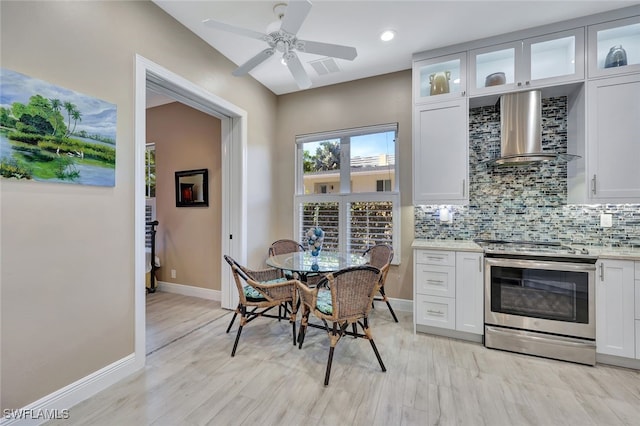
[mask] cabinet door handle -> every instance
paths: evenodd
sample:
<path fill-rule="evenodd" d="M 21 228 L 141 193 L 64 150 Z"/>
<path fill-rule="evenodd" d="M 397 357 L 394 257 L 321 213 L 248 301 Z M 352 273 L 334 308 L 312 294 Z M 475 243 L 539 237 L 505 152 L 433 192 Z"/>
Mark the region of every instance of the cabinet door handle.
<path fill-rule="evenodd" d="M 462 196 L 465 196 L 466 184 L 466 179 L 463 179 L 462 182 Z"/>
<path fill-rule="evenodd" d="M 522 82 L 518 82 L 517 85 L 518 87 L 522 86 Z"/>
<path fill-rule="evenodd" d="M 530 81 L 526 81 L 525 84 L 526 85 L 530 85 Z"/>
<path fill-rule="evenodd" d="M 593 195 L 596 195 L 596 180 L 597 178 L 595 173 L 591 181 L 591 190 Z"/>
<path fill-rule="evenodd" d="M 603 263 L 600 263 L 599 267 L 600 271 L 600 280 L 603 281 L 604 281 L 604 272 Z"/>
<path fill-rule="evenodd" d="M 461 97 L 462 95 L 463 97 L 466 95 L 466 91 L 462 91 L 461 93 Z"/>
<path fill-rule="evenodd" d="M 483 257 L 481 255 L 479 258 L 479 272 L 482 272 Z"/>
<path fill-rule="evenodd" d="M 427 259 L 432 260 L 438 260 L 440 261 L 444 259 L 444 257 L 438 256 L 427 256 Z"/>

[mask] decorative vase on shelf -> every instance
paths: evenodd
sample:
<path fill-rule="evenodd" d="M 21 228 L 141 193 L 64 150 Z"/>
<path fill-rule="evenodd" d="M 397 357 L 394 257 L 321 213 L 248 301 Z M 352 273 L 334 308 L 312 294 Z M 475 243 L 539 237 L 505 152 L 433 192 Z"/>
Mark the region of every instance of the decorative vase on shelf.
<path fill-rule="evenodd" d="M 451 75 L 451 71 L 435 72 L 429 76 L 430 86 L 430 95 L 436 95 L 449 93 L 449 82 Z"/>
<path fill-rule="evenodd" d="M 502 85 L 506 83 L 506 77 L 504 72 L 496 72 L 487 76 L 485 80 L 485 87 L 495 86 L 500 85 Z"/>
<path fill-rule="evenodd" d="M 627 66 L 627 56 L 626 52 L 621 45 L 617 45 L 612 47 L 606 57 L 604 67 L 609 68 L 623 66 Z"/>

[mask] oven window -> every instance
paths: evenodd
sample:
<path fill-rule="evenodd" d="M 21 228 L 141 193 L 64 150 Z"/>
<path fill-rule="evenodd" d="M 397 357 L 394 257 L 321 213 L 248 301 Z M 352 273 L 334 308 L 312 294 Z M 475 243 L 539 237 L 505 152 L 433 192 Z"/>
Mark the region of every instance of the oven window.
<path fill-rule="evenodd" d="M 491 266 L 491 311 L 515 315 L 545 319 L 587 324 L 589 317 L 588 304 L 588 273 L 538 269 Z"/>

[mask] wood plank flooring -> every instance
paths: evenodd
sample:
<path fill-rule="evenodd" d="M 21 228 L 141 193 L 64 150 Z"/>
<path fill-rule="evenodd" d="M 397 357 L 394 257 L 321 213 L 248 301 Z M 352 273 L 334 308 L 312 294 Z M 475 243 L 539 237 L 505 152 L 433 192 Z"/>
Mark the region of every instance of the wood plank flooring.
<path fill-rule="evenodd" d="M 324 388 L 323 383 L 329 341 L 322 330 L 309 328 L 302 351 L 292 345 L 289 322 L 262 318 L 248 324 L 243 331 L 235 358 L 230 358 L 237 322 L 229 334 L 224 333 L 232 315 L 213 302 L 166 293 L 158 292 L 149 296 L 147 307 L 148 357 L 143 370 L 72 408 L 68 420 L 48 423 L 52 425 L 289 425 L 572 425 L 640 425 L 640 371 L 599 365 L 592 367 L 487 349 L 478 344 L 423 334 L 414 335 L 411 314 L 397 312 L 400 323 L 394 323 L 385 307 L 378 304 L 371 317 L 372 331 L 388 371 L 382 373 L 368 342 L 362 339 L 343 338 L 336 347 L 330 385 Z"/>

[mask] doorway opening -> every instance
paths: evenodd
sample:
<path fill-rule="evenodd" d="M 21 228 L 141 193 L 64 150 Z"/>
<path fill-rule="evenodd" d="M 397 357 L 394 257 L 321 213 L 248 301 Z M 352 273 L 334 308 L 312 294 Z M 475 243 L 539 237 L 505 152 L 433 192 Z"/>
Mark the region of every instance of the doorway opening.
<path fill-rule="evenodd" d="M 221 252 L 246 262 L 246 173 L 247 113 L 236 106 L 137 54 L 136 58 L 135 139 L 135 265 L 135 351 L 136 367 L 143 368 L 145 360 L 145 298 L 146 294 L 145 275 L 145 158 L 146 136 L 146 91 L 150 89 L 221 120 L 222 190 L 222 209 Z M 235 295 L 232 291 L 232 274 L 222 264 L 220 258 L 221 307 L 232 310 L 236 305 Z"/>

